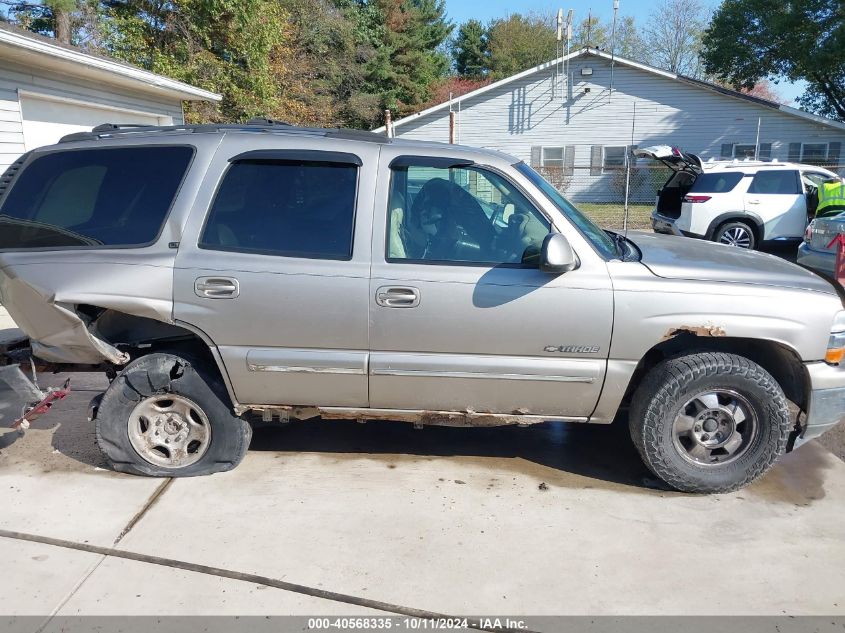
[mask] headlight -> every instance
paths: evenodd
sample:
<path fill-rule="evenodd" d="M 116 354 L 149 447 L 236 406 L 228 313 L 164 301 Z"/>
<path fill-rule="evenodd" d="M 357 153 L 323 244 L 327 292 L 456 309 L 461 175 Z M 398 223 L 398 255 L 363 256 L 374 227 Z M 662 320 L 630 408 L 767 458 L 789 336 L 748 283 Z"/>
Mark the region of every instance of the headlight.
<path fill-rule="evenodd" d="M 845 360 L 845 311 L 841 311 L 837 313 L 832 326 L 828 347 L 825 359 L 827 363 L 838 365 Z"/>

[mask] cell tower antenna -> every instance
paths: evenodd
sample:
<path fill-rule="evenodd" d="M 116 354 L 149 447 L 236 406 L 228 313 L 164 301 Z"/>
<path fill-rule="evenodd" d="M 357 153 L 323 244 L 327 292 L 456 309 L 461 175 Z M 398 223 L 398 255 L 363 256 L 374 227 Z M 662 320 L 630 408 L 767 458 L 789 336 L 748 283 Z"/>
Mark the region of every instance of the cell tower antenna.
<path fill-rule="evenodd" d="M 563 10 L 561 7 L 558 11 L 556 18 L 556 56 L 553 88 L 552 93 L 552 98 L 555 98 L 556 89 L 562 73 L 561 68 L 562 63 L 561 58 L 563 55 L 563 31 L 564 27 Z"/>
<path fill-rule="evenodd" d="M 609 100 L 611 99 L 613 91 L 614 74 L 615 64 L 616 29 L 617 21 L 617 16 L 619 8 L 619 0 L 613 0 L 613 14 L 611 40 L 611 70 L 610 77 Z"/>
<path fill-rule="evenodd" d="M 566 74 L 566 85 L 567 93 L 566 98 L 569 99 L 570 81 L 570 45 L 573 38 L 573 10 L 569 8 L 567 15 L 565 27 L 565 36 L 566 44 L 565 48 L 566 54 L 565 70 Z"/>

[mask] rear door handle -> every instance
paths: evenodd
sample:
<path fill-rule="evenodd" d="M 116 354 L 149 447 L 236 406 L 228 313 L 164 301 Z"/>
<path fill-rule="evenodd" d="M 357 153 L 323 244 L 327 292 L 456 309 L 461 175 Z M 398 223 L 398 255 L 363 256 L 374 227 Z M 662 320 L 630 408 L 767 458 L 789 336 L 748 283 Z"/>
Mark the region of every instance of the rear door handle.
<path fill-rule="evenodd" d="M 205 298 L 218 299 L 231 299 L 236 298 L 239 294 L 239 283 L 237 279 L 226 277 L 202 277 L 196 279 L 194 289 L 197 296 Z"/>
<path fill-rule="evenodd" d="M 753 200 L 748 200 L 748 204 L 750 204 L 755 205 L 760 204 L 760 200 L 758 199 L 751 199 Z"/>
<path fill-rule="evenodd" d="M 420 305 L 420 293 L 417 288 L 409 287 L 381 286 L 376 293 L 376 300 L 377 304 L 383 307 L 396 308 L 412 308 Z"/>

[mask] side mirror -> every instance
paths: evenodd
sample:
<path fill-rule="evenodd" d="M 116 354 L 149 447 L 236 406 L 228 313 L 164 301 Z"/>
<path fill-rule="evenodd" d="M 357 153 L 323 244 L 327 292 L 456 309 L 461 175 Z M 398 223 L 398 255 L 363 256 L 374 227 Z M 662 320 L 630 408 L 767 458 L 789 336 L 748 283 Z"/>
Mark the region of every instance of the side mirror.
<path fill-rule="evenodd" d="M 544 239 L 540 256 L 539 269 L 544 272 L 556 274 L 561 274 L 575 269 L 577 265 L 577 258 L 568 241 L 562 234 L 556 233 L 550 233 Z"/>

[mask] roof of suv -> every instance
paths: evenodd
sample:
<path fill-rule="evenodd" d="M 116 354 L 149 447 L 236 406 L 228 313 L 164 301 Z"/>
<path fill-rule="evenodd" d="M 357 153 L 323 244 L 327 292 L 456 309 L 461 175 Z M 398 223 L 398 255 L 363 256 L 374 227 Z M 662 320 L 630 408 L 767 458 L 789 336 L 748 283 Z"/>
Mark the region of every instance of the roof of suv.
<path fill-rule="evenodd" d="M 733 160 L 729 161 L 717 160 L 704 161 L 701 166 L 704 171 L 717 171 L 740 170 L 746 173 L 756 173 L 757 171 L 775 169 L 794 169 L 818 171 L 833 175 L 836 175 L 826 168 L 813 165 L 776 161 L 764 161 L 747 159 L 745 160 Z"/>
<path fill-rule="evenodd" d="M 82 132 L 66 135 L 60 139 L 58 143 L 65 143 L 114 139 L 132 139 L 161 134 L 184 135 L 199 133 L 207 134 L 246 133 L 263 133 L 289 135 L 302 135 L 332 139 L 395 145 L 409 148 L 453 148 L 516 162 L 520 159 L 493 149 L 473 147 L 430 141 L 398 139 L 390 138 L 383 134 L 362 130 L 338 128 L 323 128 L 301 127 L 273 119 L 257 118 L 242 124 L 194 124 L 163 126 L 153 126 L 126 124 L 103 124 L 93 128 L 91 132 Z"/>

